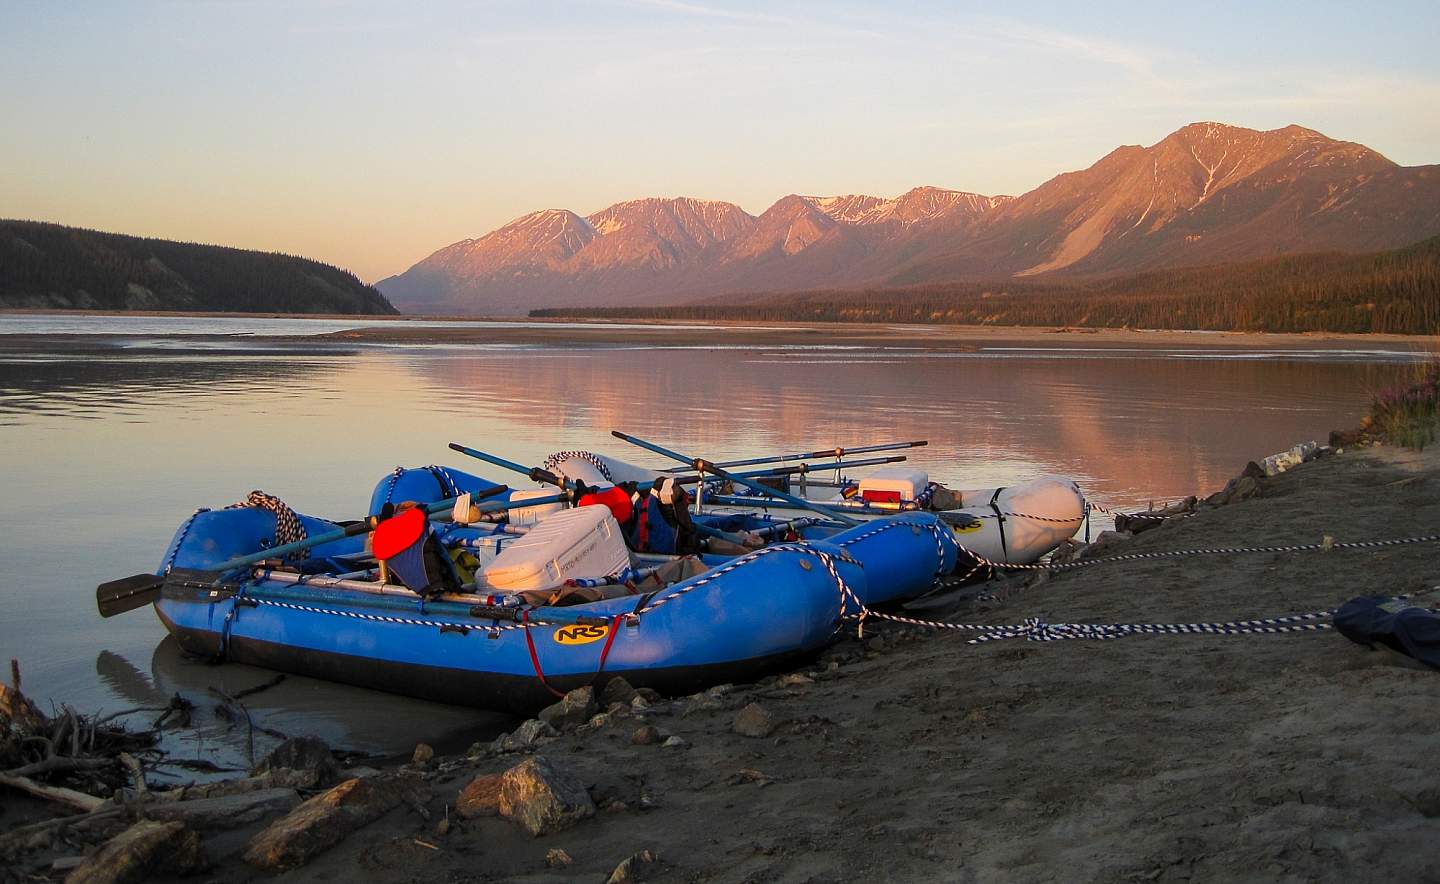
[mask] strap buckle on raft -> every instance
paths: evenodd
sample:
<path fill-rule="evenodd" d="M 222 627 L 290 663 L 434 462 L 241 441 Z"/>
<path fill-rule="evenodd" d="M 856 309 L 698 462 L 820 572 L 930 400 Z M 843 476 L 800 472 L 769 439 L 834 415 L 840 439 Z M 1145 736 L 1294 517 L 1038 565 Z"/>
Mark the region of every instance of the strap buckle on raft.
<path fill-rule="evenodd" d="M 551 686 L 547 681 L 543 672 L 536 647 L 531 633 L 530 608 L 524 608 L 519 619 L 522 624 L 529 654 L 536 676 L 542 686 L 550 693 L 558 698 L 564 699 L 565 694 Z"/>
<path fill-rule="evenodd" d="M 472 605 L 469 610 L 470 615 L 478 619 L 507 620 L 513 622 L 517 620 L 518 613 L 521 609 L 517 607 L 484 604 L 486 605 Z"/>

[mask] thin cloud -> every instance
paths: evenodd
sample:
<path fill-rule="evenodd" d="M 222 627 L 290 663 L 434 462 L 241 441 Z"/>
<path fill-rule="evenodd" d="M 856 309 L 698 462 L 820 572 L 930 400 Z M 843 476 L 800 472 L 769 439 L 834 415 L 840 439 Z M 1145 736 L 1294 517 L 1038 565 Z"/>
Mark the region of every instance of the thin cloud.
<path fill-rule="evenodd" d="M 1058 51 L 1081 58 L 1120 67 L 1141 78 L 1149 80 L 1158 79 L 1151 56 L 1138 48 L 1122 43 L 1096 37 L 1030 25 L 1008 19 L 988 17 L 976 20 L 976 27 L 991 38 Z"/>
<path fill-rule="evenodd" d="M 725 9 L 679 0 L 630 0 L 630 5 L 648 7 L 688 15 L 720 19 L 742 23 L 767 24 L 802 25 L 806 23 L 797 19 L 760 13 L 745 12 Z"/>

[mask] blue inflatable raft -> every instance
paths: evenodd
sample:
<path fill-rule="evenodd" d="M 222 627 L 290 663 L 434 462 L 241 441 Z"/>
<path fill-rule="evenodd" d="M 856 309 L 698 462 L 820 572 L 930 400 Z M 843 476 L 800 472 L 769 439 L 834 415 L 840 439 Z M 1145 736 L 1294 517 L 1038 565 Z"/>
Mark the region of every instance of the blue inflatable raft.
<path fill-rule="evenodd" d="M 182 525 L 166 552 L 161 572 L 169 574 L 154 605 L 163 624 L 192 653 L 445 702 L 527 713 L 554 702 L 556 693 L 622 676 L 633 685 L 672 694 L 689 693 L 712 684 L 748 680 L 813 654 L 834 640 L 847 619 L 865 607 L 917 596 L 954 568 L 957 548 L 952 533 L 927 513 L 909 513 L 844 530 L 802 525 L 786 540 L 736 557 L 703 556 L 706 571 L 651 592 L 555 608 L 498 601 L 478 590 L 423 597 L 398 585 L 377 580 L 366 559 L 365 536 L 354 536 L 311 547 L 304 561 L 231 571 L 216 580 L 211 568 L 275 544 L 281 516 L 262 508 L 200 511 Z M 434 501 L 496 486 L 459 470 L 398 470 L 377 485 L 371 511 L 400 500 Z M 475 549 L 514 541 L 503 525 L 438 523 L 433 532 L 443 547 Z M 772 521 L 765 515 L 728 514 L 709 526 L 715 529 L 763 531 Z M 335 530 L 338 524 L 300 515 L 298 521 L 310 537 Z"/>

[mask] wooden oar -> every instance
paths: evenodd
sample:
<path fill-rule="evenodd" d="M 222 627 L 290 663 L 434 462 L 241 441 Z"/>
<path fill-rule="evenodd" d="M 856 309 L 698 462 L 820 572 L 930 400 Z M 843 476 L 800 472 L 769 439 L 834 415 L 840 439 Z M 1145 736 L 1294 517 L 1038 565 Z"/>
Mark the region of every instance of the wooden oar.
<path fill-rule="evenodd" d="M 689 457 L 656 444 L 618 431 L 612 431 L 612 435 L 622 440 L 678 461 L 690 464 L 691 468 L 702 474 L 708 473 L 737 483 L 756 491 L 790 503 L 800 508 L 817 512 L 852 526 L 861 524 L 860 522 L 840 513 L 824 510 L 811 501 L 771 488 L 744 476 L 731 473 L 703 459 Z"/>
<path fill-rule="evenodd" d="M 102 617 L 109 617 L 153 603 L 159 596 L 166 579 L 166 574 L 137 574 L 98 585 L 96 593 L 97 607 Z M 229 560 L 208 572 L 217 578 L 225 572 L 266 559 L 284 556 L 307 548 L 369 532 L 378 524 L 379 517 L 373 515 L 342 528 L 302 540 L 265 549 Z M 454 507 L 455 498 L 446 498 L 424 506 L 426 514 L 433 515 Z M 501 485 L 472 494 L 472 501 L 492 497 L 509 490 L 507 486 Z M 525 506 L 565 499 L 558 495 L 554 498 L 524 501 Z M 509 502 L 479 508 L 483 511 L 511 508 Z"/>
<path fill-rule="evenodd" d="M 784 454 L 720 462 L 713 465 L 722 468 L 759 465 L 773 463 L 827 457 L 842 458 L 847 455 L 869 453 L 928 446 L 928 440 L 915 441 L 848 447 L 838 447 L 794 454 Z M 818 472 L 824 469 L 835 469 L 835 464 L 813 464 L 810 468 Z M 674 472 L 686 469 L 686 467 L 675 467 L 665 471 Z"/>

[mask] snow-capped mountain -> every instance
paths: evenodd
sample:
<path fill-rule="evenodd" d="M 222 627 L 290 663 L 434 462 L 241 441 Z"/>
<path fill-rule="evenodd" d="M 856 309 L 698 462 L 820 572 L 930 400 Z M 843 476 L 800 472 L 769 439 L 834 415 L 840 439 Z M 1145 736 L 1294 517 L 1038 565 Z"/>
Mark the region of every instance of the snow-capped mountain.
<path fill-rule="evenodd" d="M 1060 175 L 1021 197 L 992 196 L 921 186 L 891 199 L 871 195 L 785 196 L 756 218 L 732 203 L 682 198 L 627 200 L 583 218 L 565 209 L 530 213 L 480 238 L 454 243 L 377 286 L 400 308 L 420 312 L 517 313 L 541 306 L 645 304 L 738 292 L 891 285 L 1059 273 L 1075 275 L 1206 264 L 1306 251 L 1365 251 L 1397 247 L 1440 233 L 1440 166 L 1401 167 L 1363 145 L 1339 141 L 1298 126 L 1262 132 L 1210 122 L 1186 126 L 1151 146 L 1121 146 L 1085 170 Z"/>

